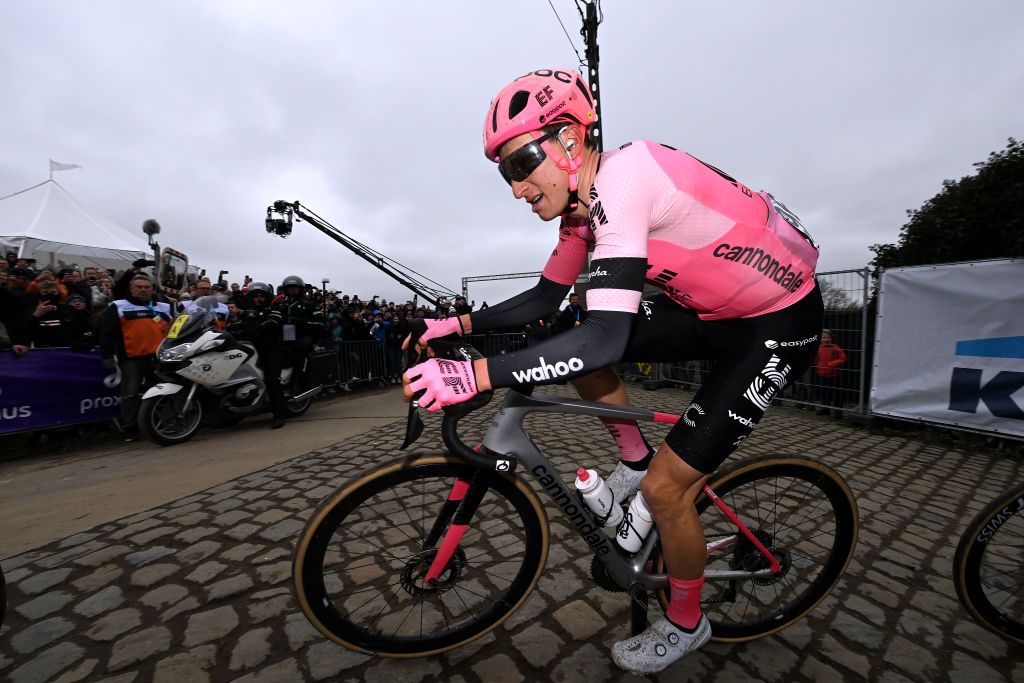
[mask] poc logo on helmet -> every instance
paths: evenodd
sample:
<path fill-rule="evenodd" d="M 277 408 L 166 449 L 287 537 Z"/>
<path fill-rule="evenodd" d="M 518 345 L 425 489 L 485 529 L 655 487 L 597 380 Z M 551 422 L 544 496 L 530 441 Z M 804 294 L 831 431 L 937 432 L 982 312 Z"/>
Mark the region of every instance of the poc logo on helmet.
<path fill-rule="evenodd" d="M 519 382 L 525 382 L 532 381 L 539 382 L 548 380 L 584 369 L 584 362 L 578 358 L 572 358 L 567 362 L 560 361 L 553 364 L 545 364 L 545 359 L 541 356 L 538 360 L 540 365 L 536 367 L 521 371 L 513 371 L 514 378 Z"/>

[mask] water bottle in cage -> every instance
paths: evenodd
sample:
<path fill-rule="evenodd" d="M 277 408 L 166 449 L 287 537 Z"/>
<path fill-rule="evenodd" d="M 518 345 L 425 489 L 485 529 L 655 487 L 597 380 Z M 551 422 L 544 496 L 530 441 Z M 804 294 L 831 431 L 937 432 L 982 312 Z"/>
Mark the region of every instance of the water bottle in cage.
<path fill-rule="evenodd" d="M 603 521 L 603 526 L 609 527 L 617 526 L 623 517 L 622 508 L 615 503 L 613 492 L 595 470 L 580 468 L 577 473 L 575 484 L 584 501 L 599 521 Z"/>
<path fill-rule="evenodd" d="M 628 552 L 633 553 L 638 551 L 653 525 L 653 517 L 644 500 L 641 492 L 637 492 L 631 503 L 625 516 L 617 531 L 617 540 L 620 546 Z"/>

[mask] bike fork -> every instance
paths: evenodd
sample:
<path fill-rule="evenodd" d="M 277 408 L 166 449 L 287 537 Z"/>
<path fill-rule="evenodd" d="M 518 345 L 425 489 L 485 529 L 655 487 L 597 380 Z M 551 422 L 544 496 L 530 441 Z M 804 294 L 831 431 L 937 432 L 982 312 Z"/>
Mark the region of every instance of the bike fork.
<path fill-rule="evenodd" d="M 444 571 L 467 529 L 469 524 L 489 486 L 491 473 L 478 469 L 470 479 L 457 478 L 425 542 L 425 548 L 435 547 L 440 538 L 440 546 L 424 578 L 426 583 L 436 581 Z"/>

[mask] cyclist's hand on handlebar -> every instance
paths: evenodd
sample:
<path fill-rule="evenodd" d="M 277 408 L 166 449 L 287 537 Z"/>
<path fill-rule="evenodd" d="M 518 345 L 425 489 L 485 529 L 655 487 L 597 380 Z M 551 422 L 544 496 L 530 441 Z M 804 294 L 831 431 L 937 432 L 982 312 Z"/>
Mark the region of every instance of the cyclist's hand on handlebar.
<path fill-rule="evenodd" d="M 433 412 L 439 411 L 443 407 L 467 401 L 478 393 L 477 381 L 474 370 L 473 362 L 432 358 L 409 369 L 403 376 L 403 393 L 407 402 L 418 392 L 422 392 L 418 399 L 419 405 Z"/>
<path fill-rule="evenodd" d="M 454 316 L 443 320 L 421 319 L 409 321 L 412 331 L 403 342 L 402 349 L 407 350 L 415 338 L 416 349 L 419 353 L 425 348 L 426 342 L 432 339 L 453 335 L 461 336 L 464 332 L 458 316 Z"/>

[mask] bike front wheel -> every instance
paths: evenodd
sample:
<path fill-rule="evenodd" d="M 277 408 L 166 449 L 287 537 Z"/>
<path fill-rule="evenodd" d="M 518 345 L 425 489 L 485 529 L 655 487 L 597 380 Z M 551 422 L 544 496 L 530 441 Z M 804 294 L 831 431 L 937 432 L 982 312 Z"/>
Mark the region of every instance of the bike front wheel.
<path fill-rule="evenodd" d="M 954 558 L 954 583 L 959 599 L 974 619 L 989 630 L 1017 643 L 1024 644 L 1024 486 L 1006 493 L 993 501 L 971 521 L 960 540 Z"/>
<path fill-rule="evenodd" d="M 320 505 L 300 537 L 293 560 L 293 578 L 299 604 L 310 622 L 325 636 L 349 649 L 390 657 L 419 657 L 443 652 L 471 642 L 498 626 L 521 606 L 538 581 L 546 561 L 549 542 L 547 518 L 539 499 L 518 477 L 495 473 L 458 546 L 435 582 L 425 580 L 458 505 L 457 482 L 468 482 L 478 471 L 454 458 L 435 456 L 394 462 L 360 477 L 338 490 Z"/>
<path fill-rule="evenodd" d="M 771 455 L 744 460 L 714 476 L 709 485 L 782 565 L 782 573 L 768 578 L 705 582 L 700 606 L 712 626 L 712 639 L 722 642 L 742 642 L 770 635 L 800 620 L 828 594 L 845 569 L 856 545 L 859 521 L 855 498 L 843 479 L 826 465 L 803 457 Z M 770 568 L 767 560 L 716 507 L 703 493 L 696 504 L 708 543 L 719 541 L 723 544 L 709 553 L 706 570 L 757 571 Z M 653 561 L 656 572 L 666 572 L 660 545 Z M 658 600 L 667 608 L 668 592 L 660 591 Z"/>

